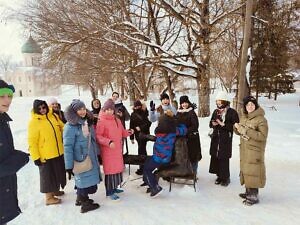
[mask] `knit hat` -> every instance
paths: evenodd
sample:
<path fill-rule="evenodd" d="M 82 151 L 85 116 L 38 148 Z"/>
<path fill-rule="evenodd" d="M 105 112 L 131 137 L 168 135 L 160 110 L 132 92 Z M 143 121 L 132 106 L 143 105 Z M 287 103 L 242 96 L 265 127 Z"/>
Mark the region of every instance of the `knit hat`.
<path fill-rule="evenodd" d="M 225 101 L 230 102 L 228 95 L 225 91 L 221 91 L 217 93 L 216 100 L 221 100 Z"/>
<path fill-rule="evenodd" d="M 142 104 L 140 100 L 136 100 L 134 103 L 134 107 L 140 107 L 138 106 L 142 107 Z"/>
<path fill-rule="evenodd" d="M 4 96 L 6 94 L 12 96 L 15 91 L 14 86 L 12 85 L 8 85 L 4 80 L 0 80 L 0 96 Z"/>
<path fill-rule="evenodd" d="M 82 108 L 86 108 L 85 103 L 78 99 L 73 99 L 70 106 L 71 106 L 72 109 L 76 112 Z"/>
<path fill-rule="evenodd" d="M 160 100 L 162 101 L 164 99 L 170 99 L 168 94 L 164 92 L 160 95 Z"/>
<path fill-rule="evenodd" d="M 103 111 L 110 109 L 115 110 L 115 104 L 113 100 L 112 99 L 108 99 L 104 104 L 102 108 L 102 112 Z"/>
<path fill-rule="evenodd" d="M 188 103 L 191 104 L 189 100 L 188 96 L 184 95 L 185 96 L 181 96 L 179 101 L 180 103 L 180 105 L 184 103 Z"/>
<path fill-rule="evenodd" d="M 46 101 L 37 99 L 35 99 L 33 103 L 33 112 L 36 114 L 40 114 L 40 112 L 39 107 L 43 105 L 46 107 L 47 111 L 48 114 L 49 110 L 49 109 Z"/>
<path fill-rule="evenodd" d="M 255 111 L 258 107 L 259 109 L 259 106 L 257 100 L 252 96 L 248 96 L 243 99 L 244 111 L 247 112 L 246 109 L 246 105 L 250 102 L 252 102 L 255 106 Z"/>
<path fill-rule="evenodd" d="M 57 103 L 55 104 L 59 103 L 58 102 L 56 98 L 54 97 L 50 97 L 52 98 L 49 98 L 47 102 L 49 106 L 50 105 Z"/>

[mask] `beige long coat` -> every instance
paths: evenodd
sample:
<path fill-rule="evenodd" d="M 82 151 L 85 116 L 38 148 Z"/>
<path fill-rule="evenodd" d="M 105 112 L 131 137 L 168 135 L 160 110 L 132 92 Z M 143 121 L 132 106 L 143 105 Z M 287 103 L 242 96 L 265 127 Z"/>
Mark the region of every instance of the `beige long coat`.
<path fill-rule="evenodd" d="M 243 113 L 240 122 L 241 127 L 237 131 L 235 128 L 235 132 L 241 136 L 240 141 L 240 180 L 242 186 L 244 183 L 246 188 L 264 188 L 266 181 L 265 162 L 264 164 L 266 142 L 268 133 L 268 124 L 266 118 L 264 117 L 265 113 L 263 109 L 260 106 L 258 109 L 248 114 Z"/>

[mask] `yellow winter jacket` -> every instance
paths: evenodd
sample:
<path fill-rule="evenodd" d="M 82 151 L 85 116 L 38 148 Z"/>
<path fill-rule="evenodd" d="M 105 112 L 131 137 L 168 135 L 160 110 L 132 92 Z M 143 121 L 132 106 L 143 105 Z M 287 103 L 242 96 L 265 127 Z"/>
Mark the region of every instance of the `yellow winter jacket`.
<path fill-rule="evenodd" d="M 28 138 L 29 150 L 32 160 L 40 159 L 43 163 L 48 159 L 55 158 L 64 154 L 62 136 L 64 124 L 62 122 L 58 117 L 54 115 L 51 109 L 46 115 L 41 115 L 37 114 L 32 111 L 31 114 L 31 119 L 29 123 L 28 130 Z"/>

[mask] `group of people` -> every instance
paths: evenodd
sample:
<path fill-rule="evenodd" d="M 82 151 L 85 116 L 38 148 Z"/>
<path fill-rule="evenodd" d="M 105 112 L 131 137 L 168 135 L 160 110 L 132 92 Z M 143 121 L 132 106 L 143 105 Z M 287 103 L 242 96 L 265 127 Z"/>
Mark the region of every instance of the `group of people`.
<path fill-rule="evenodd" d="M 154 141 L 153 153 L 135 173 L 143 176 L 143 186 L 148 186 L 147 191 L 151 197 L 157 197 L 162 191 L 154 171 L 171 162 L 175 142 L 177 136 L 186 137 L 188 156 L 193 173 L 197 175 L 198 163 L 202 159 L 199 131 L 199 121 L 195 111 L 196 106 L 190 102 L 187 95 L 180 96 L 178 109 L 172 106 L 168 94 L 164 93 L 160 96 L 161 103 L 157 108 L 151 100 L 149 112 L 143 100 L 135 100 L 131 116 L 122 102 L 118 93 L 114 92 L 111 97 L 102 106 L 99 99 L 94 99 L 91 103 L 92 111 L 88 110 L 84 102 L 78 99 L 73 100 L 63 113 L 56 98 L 50 98 L 48 102 L 38 99 L 34 100 L 28 130 L 29 153 L 35 165 L 39 167 L 40 181 L 40 192 L 45 194 L 45 205 L 60 204 L 66 182 L 66 172 L 69 180 L 74 176 L 77 197 L 75 203 L 83 213 L 99 208 L 99 204 L 94 202 L 89 196 L 97 191 L 97 186 L 102 180 L 100 168 L 100 162 L 103 167 L 106 196 L 113 201 L 117 201 L 124 190 L 120 188 L 123 181 L 122 173 L 124 169 L 123 152 L 126 137 L 130 137 L 132 143 L 138 142 L 138 155 L 147 155 L 146 145 L 149 140 Z M 246 191 L 240 195 L 245 205 L 252 205 L 258 203 L 258 188 L 263 188 L 266 180 L 265 173 L 264 154 L 268 130 L 267 121 L 264 116 L 264 111 L 258 104 L 256 99 L 250 95 L 243 100 L 243 112 L 239 115 L 230 105 L 230 101 L 225 93 L 219 93 L 216 99 L 216 108 L 212 114 L 209 125 L 212 129 L 210 151 L 211 158 L 209 172 L 217 175 L 216 185 L 228 186 L 230 182 L 230 168 L 229 163 L 232 153 L 232 143 L 233 131 L 240 136 L 240 176 L 241 184 L 245 185 Z M 1 225 L 17 216 L 20 212 L 16 198 L 16 172 L 28 162 L 28 154 L 14 149 L 13 140 L 8 123 L 12 119 L 6 114 L 10 105 L 14 90 L 13 86 L 0 79 L 0 121 L 1 125 L 0 134 L 0 177 L 1 185 L 0 189 Z M 92 166 L 88 171 L 74 173 L 74 162 L 83 162 L 88 157 Z M 154 134 L 150 136 L 150 127 L 152 123 L 158 121 Z M 3 192 L 9 189 L 12 197 L 3 199 Z M 129 121 L 129 129 L 126 129 L 125 121 Z"/>

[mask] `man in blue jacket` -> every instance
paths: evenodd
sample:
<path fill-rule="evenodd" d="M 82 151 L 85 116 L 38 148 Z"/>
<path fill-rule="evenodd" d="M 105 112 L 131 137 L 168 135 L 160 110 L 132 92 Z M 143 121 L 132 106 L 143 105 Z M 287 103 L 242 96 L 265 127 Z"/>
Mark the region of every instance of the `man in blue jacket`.
<path fill-rule="evenodd" d="M 4 80 L 0 80 L 0 224 L 3 225 L 10 221 L 19 215 L 21 211 L 18 205 L 17 192 L 17 179 L 16 172 L 26 164 L 29 160 L 28 154 L 14 149 L 13 137 L 9 126 L 9 122 L 12 121 L 6 112 L 8 111 L 11 103 L 14 91 L 14 87 L 12 85 L 8 85 Z"/>

